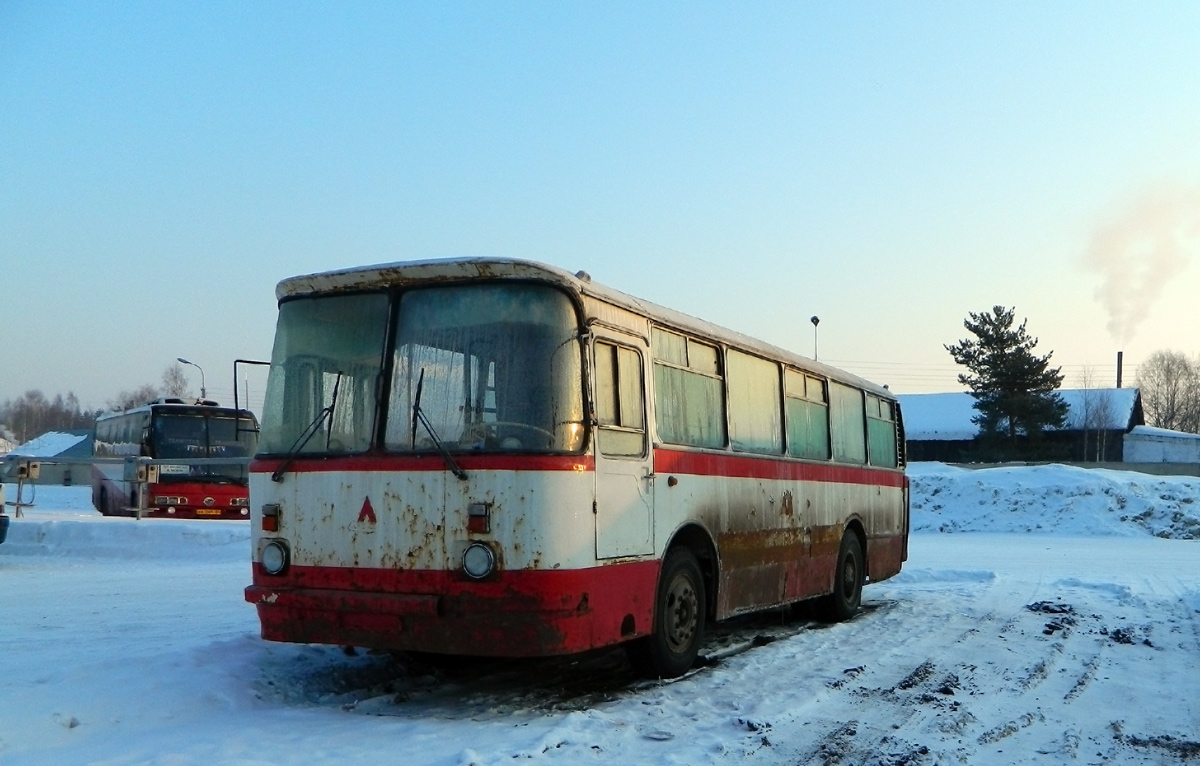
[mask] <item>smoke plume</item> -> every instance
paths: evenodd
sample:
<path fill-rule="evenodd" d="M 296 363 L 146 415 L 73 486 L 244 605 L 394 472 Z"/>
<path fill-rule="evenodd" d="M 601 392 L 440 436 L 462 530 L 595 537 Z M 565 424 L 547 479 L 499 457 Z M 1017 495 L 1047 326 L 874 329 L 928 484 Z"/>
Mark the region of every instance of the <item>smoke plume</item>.
<path fill-rule="evenodd" d="M 1084 267 L 1101 274 L 1103 281 L 1094 294 L 1105 306 L 1109 314 L 1108 328 L 1114 339 L 1123 344 L 1131 339 L 1170 280 L 1185 268 L 1200 239 L 1200 189 L 1165 184 L 1144 194 L 1125 209 L 1097 226 L 1084 258 Z"/>

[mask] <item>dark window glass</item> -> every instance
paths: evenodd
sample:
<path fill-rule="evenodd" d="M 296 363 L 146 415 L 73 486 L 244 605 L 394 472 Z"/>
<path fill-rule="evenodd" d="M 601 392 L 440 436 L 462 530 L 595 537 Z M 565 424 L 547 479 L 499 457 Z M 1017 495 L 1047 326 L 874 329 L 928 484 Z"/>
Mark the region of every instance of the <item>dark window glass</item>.
<path fill-rule="evenodd" d="M 642 456 L 645 452 L 645 429 L 642 366 L 641 357 L 634 349 L 598 341 L 595 345 L 596 403 L 599 423 L 598 442 L 602 454 L 621 456 Z"/>

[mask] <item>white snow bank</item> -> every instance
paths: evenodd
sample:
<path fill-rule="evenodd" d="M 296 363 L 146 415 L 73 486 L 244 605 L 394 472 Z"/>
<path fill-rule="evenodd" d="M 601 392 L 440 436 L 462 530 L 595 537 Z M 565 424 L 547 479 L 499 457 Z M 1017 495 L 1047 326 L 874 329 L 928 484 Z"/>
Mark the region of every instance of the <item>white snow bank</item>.
<path fill-rule="evenodd" d="M 1132 472 L 1088 469 L 1060 465 L 1008 467 L 972 470 L 935 463 L 914 463 L 909 466 L 912 532 L 1052 532 L 1057 534 L 1137 536 L 1149 533 L 1162 538 L 1200 539 L 1200 478 L 1150 475 Z"/>
<path fill-rule="evenodd" d="M 32 507 L 22 508 L 23 516 L 17 518 L 11 505 L 5 511 L 11 518 L 8 538 L 0 549 L 1 554 L 18 556 L 84 556 L 101 558 L 211 560 L 250 561 L 249 526 L 246 521 L 151 519 L 138 520 L 128 517 L 103 517 L 92 508 L 90 487 L 25 487 L 22 502 L 34 501 Z M 11 503 L 16 499 L 16 485 L 5 485 L 5 495 Z"/>

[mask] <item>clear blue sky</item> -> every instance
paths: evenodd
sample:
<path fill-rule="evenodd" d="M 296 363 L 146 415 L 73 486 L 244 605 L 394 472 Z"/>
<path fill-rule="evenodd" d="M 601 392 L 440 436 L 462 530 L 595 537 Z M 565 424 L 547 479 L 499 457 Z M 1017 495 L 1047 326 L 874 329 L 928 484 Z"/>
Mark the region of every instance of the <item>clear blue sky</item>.
<path fill-rule="evenodd" d="M 1158 348 L 1200 353 L 1200 3 L 564 3 L 0 2 L 0 401 L 37 387 L 48 395 L 75 391 L 85 406 L 102 406 L 119 391 L 155 382 L 178 355 L 204 367 L 210 396 L 231 399 L 233 358 L 269 358 L 275 317 L 274 286 L 283 277 L 345 266 L 456 255 L 516 256 L 589 271 L 597 281 L 811 355 L 814 313 L 820 316 L 818 355 L 902 392 L 957 390 L 956 369 L 942 346 L 962 338 L 966 312 L 1011 305 L 1073 381 L 1086 365 L 1109 383 L 1123 347 L 1128 381 L 1140 360 Z"/>

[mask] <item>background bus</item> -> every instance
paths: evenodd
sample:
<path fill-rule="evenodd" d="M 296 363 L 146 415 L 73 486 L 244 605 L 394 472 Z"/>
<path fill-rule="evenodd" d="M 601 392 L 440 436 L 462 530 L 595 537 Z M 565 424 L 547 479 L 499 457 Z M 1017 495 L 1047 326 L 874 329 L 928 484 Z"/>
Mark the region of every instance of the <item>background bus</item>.
<path fill-rule="evenodd" d="M 247 458 L 254 453 L 257 443 L 257 420 L 251 411 L 223 408 L 208 399 L 189 404 L 180 399 L 161 399 L 129 410 L 104 414 L 95 421 L 95 457 L 145 457 L 157 460 L 181 460 L 176 464 L 160 464 L 158 482 L 147 485 L 143 516 L 181 518 L 247 519 L 249 515 L 247 468 L 246 464 L 192 465 L 185 461 L 210 458 Z M 134 515 L 139 504 L 138 483 L 126 480 L 123 464 L 98 462 L 93 468 L 93 506 L 104 515 Z"/>
<path fill-rule="evenodd" d="M 678 676 L 693 663 L 707 621 L 815 597 L 832 619 L 846 619 L 858 609 L 862 584 L 895 575 L 907 554 L 908 512 L 900 409 L 887 389 L 770 345 L 596 284 L 585 275 L 522 261 L 472 259 L 395 264 L 292 278 L 279 284 L 280 311 L 267 389 L 259 453 L 251 465 L 253 584 L 246 589 L 268 639 L 472 655 L 521 656 L 563 654 L 625 642 L 638 669 L 651 675 Z"/>

